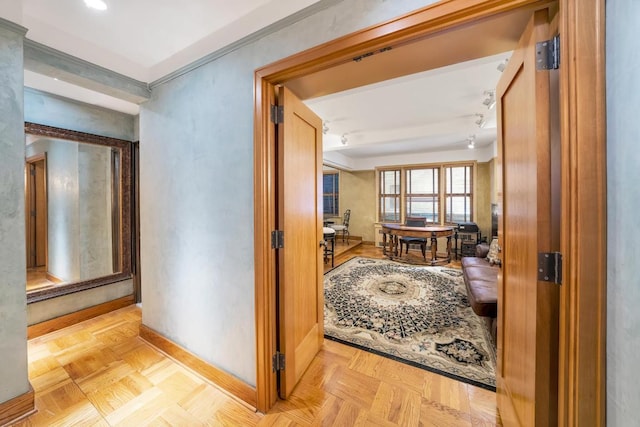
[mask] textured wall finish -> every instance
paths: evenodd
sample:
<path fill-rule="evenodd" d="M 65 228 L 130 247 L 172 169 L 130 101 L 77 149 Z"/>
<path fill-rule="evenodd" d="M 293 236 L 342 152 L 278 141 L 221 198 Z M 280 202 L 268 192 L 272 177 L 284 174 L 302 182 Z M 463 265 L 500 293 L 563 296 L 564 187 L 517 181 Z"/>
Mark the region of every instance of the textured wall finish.
<path fill-rule="evenodd" d="M 640 222 L 637 215 L 640 210 L 640 189 L 638 185 L 640 153 L 637 146 L 640 139 L 640 123 L 637 118 L 640 107 L 640 41 L 638 37 L 637 22 L 640 15 L 640 2 L 633 0 L 606 1 L 607 101 L 607 234 L 608 238 L 607 259 L 607 424 L 611 426 L 625 426 L 638 425 L 638 403 L 640 399 L 640 372 L 638 368 L 638 356 L 640 349 L 640 284 L 638 273 L 638 261 L 640 257 Z"/>
<path fill-rule="evenodd" d="M 132 141 L 135 135 L 134 130 L 135 116 L 130 115 L 75 101 L 29 88 L 24 89 L 24 120 L 30 122 L 77 131 Z"/>
<path fill-rule="evenodd" d="M 351 235 L 362 237 L 363 241 L 374 242 L 374 225 L 376 217 L 376 198 L 375 175 L 375 171 L 362 171 L 352 172 L 340 171 L 340 196 L 339 205 L 342 213 L 347 209 L 351 209 L 351 213 L 349 229 Z"/>
<path fill-rule="evenodd" d="M 429 4 L 434 1 L 416 1 L 350 0 L 344 1 L 230 53 L 191 72 L 154 88 L 151 100 L 141 106 L 140 120 L 141 160 L 141 228 L 143 323 L 212 364 L 254 385 L 256 372 L 253 237 L 253 74 L 255 69 L 316 45 Z"/>
<path fill-rule="evenodd" d="M 78 173 L 79 193 L 78 204 L 79 226 L 79 254 L 80 280 L 84 280 L 104 276 L 113 273 L 112 229 L 111 194 L 111 149 L 107 147 L 88 144 L 76 144 L 78 148 Z"/>
<path fill-rule="evenodd" d="M 26 307 L 26 282 L 24 192 L 24 159 L 25 153 L 23 119 L 23 74 L 22 51 L 25 31 L 0 19 L 0 362 L 0 403 L 28 392 L 26 328 L 27 324 Z"/>
<path fill-rule="evenodd" d="M 490 241 L 491 227 L 491 178 L 490 171 L 491 163 L 487 162 L 485 163 L 477 163 L 477 176 L 475 200 L 476 204 L 477 214 L 474 221 L 477 223 L 481 231 L 483 237 L 487 237 L 487 240 Z"/>
<path fill-rule="evenodd" d="M 108 285 L 58 297 L 29 304 L 27 307 L 27 323 L 29 326 L 52 319 L 106 302 L 115 300 L 132 294 L 133 285 L 132 280 L 128 280 Z"/>
<path fill-rule="evenodd" d="M 48 271 L 57 278 L 65 282 L 74 282 L 80 280 L 79 216 L 78 203 L 79 186 L 78 177 L 78 151 L 76 142 L 57 140 L 50 140 L 47 152 L 47 195 L 48 217 Z"/>

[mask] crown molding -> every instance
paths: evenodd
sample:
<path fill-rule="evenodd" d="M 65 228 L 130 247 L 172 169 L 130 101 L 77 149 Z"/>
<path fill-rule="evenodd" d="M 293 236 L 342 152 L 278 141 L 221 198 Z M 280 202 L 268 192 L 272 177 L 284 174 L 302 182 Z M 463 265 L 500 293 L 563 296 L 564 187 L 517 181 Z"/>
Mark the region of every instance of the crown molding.
<path fill-rule="evenodd" d="M 156 87 L 192 71 L 200 67 L 216 60 L 234 51 L 252 43 L 289 26 L 320 11 L 336 5 L 344 0 L 321 0 L 268 26 L 263 28 L 205 56 L 162 77 L 150 83 L 148 87 L 152 90 Z"/>
<path fill-rule="evenodd" d="M 27 33 L 28 29 L 20 25 L 0 17 L 0 28 L 3 28 L 13 32 L 19 35 L 24 37 Z"/>
<path fill-rule="evenodd" d="M 47 46 L 29 39 L 25 39 L 24 52 L 25 69 L 41 74 L 58 78 L 64 81 L 137 104 L 147 101 L 150 97 L 151 93 L 147 83 L 142 82 L 92 63 Z"/>

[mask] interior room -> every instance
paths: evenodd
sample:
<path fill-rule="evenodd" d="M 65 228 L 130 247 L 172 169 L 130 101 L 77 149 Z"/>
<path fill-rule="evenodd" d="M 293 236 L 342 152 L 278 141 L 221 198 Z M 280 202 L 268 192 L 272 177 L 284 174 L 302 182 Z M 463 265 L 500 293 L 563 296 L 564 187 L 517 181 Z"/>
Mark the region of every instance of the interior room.
<path fill-rule="evenodd" d="M 635 365 L 639 295 L 632 266 L 640 247 L 630 236 L 639 228 L 633 215 L 640 202 L 632 176 L 640 159 L 635 149 L 637 89 L 634 26 L 640 7 L 630 0 L 584 4 L 578 0 L 450 0 L 267 0 L 170 2 L 105 0 L 0 0 L 0 403 L 0 425 L 313 425 L 321 423 L 336 425 L 628 425 L 637 418 L 635 403 L 640 397 Z M 335 296 L 323 288 L 350 260 L 401 261 L 406 260 L 438 270 L 437 284 L 456 282 L 467 300 L 464 307 L 493 345 L 493 384 L 477 376 L 465 382 L 457 372 L 427 369 L 331 338 L 322 313 Z M 461 258 L 491 244 L 495 237 L 497 312 L 487 315 L 481 301 L 467 291 Z M 542 72 L 540 55 L 560 32 L 559 69 Z M 445 228 L 446 233 L 418 237 L 397 232 L 403 228 Z M 390 281 L 382 291 L 396 300 L 402 283 Z M 432 345 L 460 357 L 460 350 L 435 341 Z M 477 226 L 464 247 L 464 224 Z M 517 349 L 534 348 L 526 359 Z"/>

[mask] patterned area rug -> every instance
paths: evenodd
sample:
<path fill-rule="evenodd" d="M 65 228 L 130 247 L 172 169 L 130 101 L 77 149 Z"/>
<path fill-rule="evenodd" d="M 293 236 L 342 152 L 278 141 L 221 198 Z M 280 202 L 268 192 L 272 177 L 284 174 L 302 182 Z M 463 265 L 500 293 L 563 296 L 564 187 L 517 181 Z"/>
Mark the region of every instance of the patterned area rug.
<path fill-rule="evenodd" d="M 469 306 L 461 270 L 443 267 L 431 267 L 408 265 L 392 261 L 357 257 L 326 273 L 324 277 L 325 299 L 325 338 L 342 342 L 434 372 L 490 390 L 495 390 L 495 351 L 485 327 Z"/>

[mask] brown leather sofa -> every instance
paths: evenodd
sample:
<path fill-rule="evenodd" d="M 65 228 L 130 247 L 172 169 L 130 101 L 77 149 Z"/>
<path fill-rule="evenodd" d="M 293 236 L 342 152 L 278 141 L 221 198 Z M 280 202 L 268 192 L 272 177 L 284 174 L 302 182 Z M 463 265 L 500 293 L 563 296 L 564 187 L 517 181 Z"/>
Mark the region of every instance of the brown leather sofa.
<path fill-rule="evenodd" d="M 495 345 L 497 337 L 497 282 L 499 266 L 490 264 L 486 257 L 489 251 L 489 244 L 483 243 L 476 246 L 476 257 L 463 257 L 461 261 L 464 281 L 467 289 L 470 304 L 474 312 L 482 318 L 488 329 Z"/>

